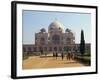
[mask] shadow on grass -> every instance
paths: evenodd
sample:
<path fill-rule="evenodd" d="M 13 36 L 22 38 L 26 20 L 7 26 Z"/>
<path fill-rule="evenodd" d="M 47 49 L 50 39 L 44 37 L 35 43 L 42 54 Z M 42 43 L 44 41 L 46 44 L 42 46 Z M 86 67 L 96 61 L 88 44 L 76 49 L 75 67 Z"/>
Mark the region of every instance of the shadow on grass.
<path fill-rule="evenodd" d="M 88 60 L 80 58 L 75 58 L 76 61 L 84 65 L 85 66 L 91 66 L 91 60 Z"/>

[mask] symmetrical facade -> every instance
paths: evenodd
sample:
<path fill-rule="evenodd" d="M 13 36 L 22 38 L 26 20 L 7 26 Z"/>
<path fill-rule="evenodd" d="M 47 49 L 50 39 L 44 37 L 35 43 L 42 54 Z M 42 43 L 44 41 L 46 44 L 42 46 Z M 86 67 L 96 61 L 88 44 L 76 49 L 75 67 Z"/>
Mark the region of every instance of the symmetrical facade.
<path fill-rule="evenodd" d="M 23 45 L 23 48 L 24 52 L 29 51 L 36 52 L 40 52 L 41 50 L 44 51 L 49 51 L 53 52 L 57 51 L 55 52 L 70 51 L 72 52 L 79 51 L 79 44 L 76 44 L 75 41 L 75 36 L 71 30 L 67 28 L 67 30 L 66 28 L 64 32 L 64 26 L 57 20 L 56 20 L 50 24 L 48 28 L 48 31 L 47 31 L 43 28 L 39 31 L 41 32 L 35 33 L 35 44 L 31 45 Z M 90 44 L 87 44 L 85 45 L 89 47 L 87 48 L 90 48 Z"/>

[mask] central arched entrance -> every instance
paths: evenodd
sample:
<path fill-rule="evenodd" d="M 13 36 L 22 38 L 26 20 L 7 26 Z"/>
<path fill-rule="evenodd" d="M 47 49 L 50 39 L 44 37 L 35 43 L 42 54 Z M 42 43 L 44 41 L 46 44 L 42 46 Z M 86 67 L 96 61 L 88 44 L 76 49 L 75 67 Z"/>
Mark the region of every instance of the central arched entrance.
<path fill-rule="evenodd" d="M 52 38 L 52 43 L 55 44 L 60 44 L 60 36 L 58 35 L 53 35 Z"/>

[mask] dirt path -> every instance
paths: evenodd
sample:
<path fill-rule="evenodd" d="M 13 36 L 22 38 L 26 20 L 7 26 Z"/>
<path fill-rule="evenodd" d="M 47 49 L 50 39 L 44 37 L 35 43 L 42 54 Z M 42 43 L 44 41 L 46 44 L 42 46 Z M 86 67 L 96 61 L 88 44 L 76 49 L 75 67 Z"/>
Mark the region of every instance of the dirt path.
<path fill-rule="evenodd" d="M 84 65 L 74 60 L 67 60 L 65 56 L 63 61 L 61 58 L 62 57 L 58 57 L 57 59 L 53 57 L 50 57 L 50 54 L 49 57 L 41 56 L 43 57 L 38 56 L 34 56 L 27 58 L 29 59 L 23 60 L 23 65 L 22 63 L 23 69 L 30 69 L 43 68 L 55 68 L 68 67 L 79 67 L 84 66 Z"/>

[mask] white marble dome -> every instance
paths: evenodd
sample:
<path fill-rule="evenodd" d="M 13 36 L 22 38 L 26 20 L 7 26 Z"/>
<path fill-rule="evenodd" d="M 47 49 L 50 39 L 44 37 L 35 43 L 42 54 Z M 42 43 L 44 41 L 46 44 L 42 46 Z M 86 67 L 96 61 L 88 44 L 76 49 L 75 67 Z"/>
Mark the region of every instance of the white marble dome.
<path fill-rule="evenodd" d="M 62 24 L 57 20 L 56 20 L 50 24 L 48 30 L 48 32 L 58 32 L 56 31 L 64 32 L 64 28 Z"/>

